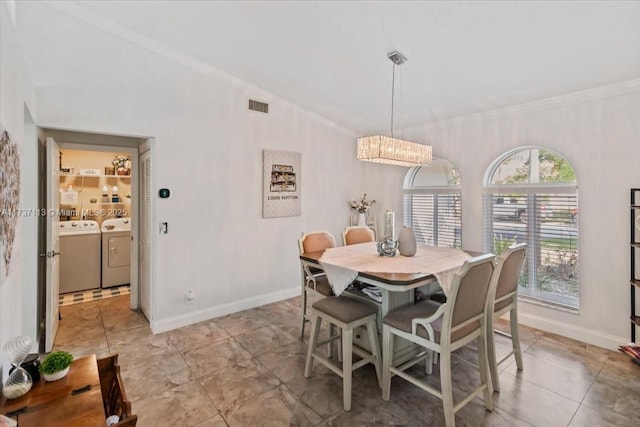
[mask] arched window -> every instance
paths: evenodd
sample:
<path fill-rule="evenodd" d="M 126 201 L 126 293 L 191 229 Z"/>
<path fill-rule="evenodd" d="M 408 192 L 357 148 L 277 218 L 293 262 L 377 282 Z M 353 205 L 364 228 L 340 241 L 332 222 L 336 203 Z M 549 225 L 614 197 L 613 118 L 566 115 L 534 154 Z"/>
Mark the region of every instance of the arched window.
<path fill-rule="evenodd" d="M 461 214 L 460 177 L 456 168 L 449 162 L 443 159 L 434 159 L 430 166 L 423 166 L 410 169 L 405 177 L 403 201 L 403 216 L 404 224 L 413 227 L 417 241 L 433 246 L 450 247 L 461 247 Z"/>
<path fill-rule="evenodd" d="M 520 294 L 550 303 L 578 309 L 578 210 L 577 179 L 573 168 L 566 160 L 556 153 L 537 147 L 525 147 L 507 153 L 495 161 L 488 171 L 485 179 L 484 200 L 485 250 L 498 254 L 514 242 L 524 242 L 528 243 L 527 258 L 521 279 Z"/>

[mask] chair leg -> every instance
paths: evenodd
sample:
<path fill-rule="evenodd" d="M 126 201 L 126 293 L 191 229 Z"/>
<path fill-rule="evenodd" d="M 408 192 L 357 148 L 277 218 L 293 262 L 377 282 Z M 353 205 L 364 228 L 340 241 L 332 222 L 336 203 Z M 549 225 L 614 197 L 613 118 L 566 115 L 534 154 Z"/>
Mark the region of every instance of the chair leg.
<path fill-rule="evenodd" d="M 487 334 L 487 329 L 486 325 L 482 325 L 482 332 L 478 338 L 478 364 L 481 382 L 485 387 L 483 391 L 485 403 L 485 408 L 490 411 L 493 411 L 492 394 L 492 384 L 488 374 L 489 370 L 487 358 L 487 342 L 486 338 Z M 492 329 L 490 334 L 493 334 Z"/>
<path fill-rule="evenodd" d="M 383 376 L 382 384 L 382 397 L 384 401 L 389 401 L 390 397 L 391 375 L 390 369 L 392 365 L 393 333 L 392 335 L 389 326 L 383 324 L 382 345 L 382 378 Z"/>
<path fill-rule="evenodd" d="M 301 331 L 300 336 L 301 340 L 303 340 L 306 320 L 307 302 L 307 293 L 303 283 L 302 293 L 301 310 Z"/>
<path fill-rule="evenodd" d="M 375 318 L 367 324 L 367 330 L 372 353 L 375 358 L 374 365 L 376 372 L 379 387 L 382 388 L 382 373 L 380 349 L 378 339 L 377 328 Z"/>
<path fill-rule="evenodd" d="M 431 375 L 433 371 L 434 357 L 434 352 L 430 350 L 427 349 L 426 352 L 427 352 L 427 356 L 425 360 L 425 372 L 426 374 Z"/>
<path fill-rule="evenodd" d="M 490 315 L 491 319 L 489 319 L 487 327 L 487 353 L 488 363 L 493 391 L 500 392 L 500 387 L 497 366 L 497 359 L 495 345 L 494 326 L 493 317 L 494 316 Z"/>
<path fill-rule="evenodd" d="M 510 311 L 510 327 L 512 340 L 512 344 L 513 350 L 515 357 L 518 370 L 523 370 L 523 365 L 522 356 L 519 338 L 518 327 L 517 311 L 517 307 L 514 306 Z"/>
<path fill-rule="evenodd" d="M 304 374 L 305 378 L 309 378 L 311 374 L 312 367 L 313 361 L 313 354 L 316 350 L 320 330 L 321 320 L 317 314 L 312 317 L 312 328 L 311 333 L 306 359 L 305 369 Z"/>
<path fill-rule="evenodd" d="M 451 368 L 451 356 L 448 350 L 443 349 L 443 351 L 440 355 L 440 370 L 441 390 L 445 422 L 446 427 L 455 427 L 455 418 L 452 387 Z"/>
<path fill-rule="evenodd" d="M 345 330 L 342 330 L 342 340 L 343 360 L 342 364 L 343 368 L 343 405 L 345 411 L 350 411 L 351 409 L 352 372 L 352 356 L 353 334 L 353 329 L 349 329 Z"/>

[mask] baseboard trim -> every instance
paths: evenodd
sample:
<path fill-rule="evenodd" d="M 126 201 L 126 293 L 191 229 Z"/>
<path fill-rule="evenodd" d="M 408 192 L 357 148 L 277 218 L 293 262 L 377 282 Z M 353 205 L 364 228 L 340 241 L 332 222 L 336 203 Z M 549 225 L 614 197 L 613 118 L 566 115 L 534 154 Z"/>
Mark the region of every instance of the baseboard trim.
<path fill-rule="evenodd" d="M 150 324 L 151 329 L 154 334 L 160 333 L 230 314 L 291 298 L 300 295 L 300 286 L 272 293 L 249 298 L 203 309 L 193 311 L 164 319 L 151 321 Z"/>
<path fill-rule="evenodd" d="M 617 351 L 618 346 L 626 344 L 628 340 L 624 338 L 566 323 L 557 321 L 547 318 L 525 313 L 519 310 L 518 315 L 518 320 L 521 324 L 583 342 L 596 346 L 612 350 Z"/>

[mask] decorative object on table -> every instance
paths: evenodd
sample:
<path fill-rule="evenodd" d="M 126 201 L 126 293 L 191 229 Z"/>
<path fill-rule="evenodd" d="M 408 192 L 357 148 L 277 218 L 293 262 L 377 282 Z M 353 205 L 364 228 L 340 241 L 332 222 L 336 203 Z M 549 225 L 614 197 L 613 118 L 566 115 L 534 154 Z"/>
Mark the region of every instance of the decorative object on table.
<path fill-rule="evenodd" d="M 364 193 L 360 200 L 353 200 L 349 203 L 351 208 L 358 213 L 358 219 L 357 226 L 366 226 L 366 215 L 369 209 L 372 205 L 376 203 L 376 201 L 372 199 L 367 199 L 367 193 Z"/>
<path fill-rule="evenodd" d="M 376 135 L 365 137 L 357 138 L 357 160 L 374 162 L 393 165 L 412 167 L 431 164 L 432 160 L 432 147 L 430 146 L 399 139 L 393 137 L 393 131 L 395 80 L 395 67 L 406 62 L 406 57 L 399 52 L 393 51 L 386 56 L 393 62 L 392 94 L 391 107 L 391 137 L 384 135 Z"/>
<path fill-rule="evenodd" d="M 377 242 L 377 250 L 380 256 L 384 256 L 393 257 L 396 255 L 398 246 L 398 241 L 394 239 L 384 238 Z"/>
<path fill-rule="evenodd" d="M 64 351 L 56 351 L 47 355 L 40 366 L 40 371 L 43 375 L 45 380 L 50 382 L 58 380 L 62 378 L 66 375 L 73 360 L 73 356 L 69 353 Z"/>
<path fill-rule="evenodd" d="M 411 257 L 415 255 L 417 251 L 417 244 L 415 234 L 412 228 L 407 226 L 403 227 L 398 236 L 398 250 L 400 254 L 404 256 Z"/>
<path fill-rule="evenodd" d="M 263 150 L 263 203 L 262 218 L 297 216 L 301 215 L 301 153 L 284 151 L 267 150 Z"/>
<path fill-rule="evenodd" d="M 26 336 L 18 336 L 8 342 L 5 346 L 5 351 L 9 362 L 13 368 L 2 388 L 2 395 L 8 399 L 14 399 L 24 395 L 30 390 L 33 384 L 33 380 L 27 370 L 22 367 L 21 364 L 29 353 L 32 343 L 31 339 Z"/>
<path fill-rule="evenodd" d="M 0 212 L 16 212 L 21 203 L 20 196 L 20 152 L 16 143 L 11 140 L 7 131 L 0 131 L 0 172 Z M 0 215 L 0 253 L 4 253 L 4 275 L 8 277 L 10 264 L 12 256 L 16 228 L 19 215 L 15 215 L 11 214 L 7 215 Z M 4 281 L 0 279 L 0 284 Z"/>
<path fill-rule="evenodd" d="M 384 233 L 383 237 L 389 239 L 393 239 L 395 235 L 395 231 L 394 227 L 395 221 L 395 216 L 393 211 L 387 210 L 384 215 Z"/>
<path fill-rule="evenodd" d="M 20 365 L 23 368 L 28 372 L 32 379 L 34 383 L 40 382 L 40 374 L 39 370 L 40 362 L 38 353 L 29 353 Z M 15 365 L 10 368 L 9 375 L 15 370 Z"/>
<path fill-rule="evenodd" d="M 107 175 L 115 175 L 115 168 L 113 167 L 106 166 L 104 169 L 104 174 Z"/>
<path fill-rule="evenodd" d="M 125 176 L 130 175 L 131 165 L 131 154 L 117 154 L 112 161 L 113 166 L 117 175 Z"/>

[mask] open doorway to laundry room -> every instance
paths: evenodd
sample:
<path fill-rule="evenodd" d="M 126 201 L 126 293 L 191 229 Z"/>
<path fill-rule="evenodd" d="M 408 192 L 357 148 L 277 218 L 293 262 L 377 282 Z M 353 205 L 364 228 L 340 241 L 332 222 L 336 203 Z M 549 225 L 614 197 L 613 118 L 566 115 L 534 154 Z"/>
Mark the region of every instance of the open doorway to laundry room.
<path fill-rule="evenodd" d="M 54 233 L 58 242 L 57 273 L 46 274 L 40 286 L 48 290 L 45 301 L 47 316 L 56 317 L 44 321 L 45 351 L 51 351 L 57 330 L 57 318 L 64 324 L 65 305 L 86 304 L 111 297 L 128 298 L 130 309 L 142 312 L 148 321 L 152 318 L 151 304 L 150 274 L 139 275 L 150 270 L 151 256 L 141 257 L 143 252 L 149 252 L 149 248 L 142 248 L 141 244 L 148 232 L 143 233 L 144 227 L 149 227 L 147 218 L 152 209 L 149 184 L 150 164 L 145 165 L 146 170 L 141 184 L 138 161 L 141 153 L 150 156 L 152 139 L 39 128 L 38 138 L 50 151 L 55 150 L 54 172 L 40 169 L 39 173 L 44 174 L 47 190 L 55 192 L 59 201 L 52 207 L 47 199 L 45 207 L 50 211 L 55 210 L 56 224 L 39 228 L 39 240 L 44 241 Z M 141 212 L 145 214 L 142 228 L 140 218 Z M 56 255 L 56 249 L 44 252 Z M 109 306 L 102 304 L 101 310 Z"/>

